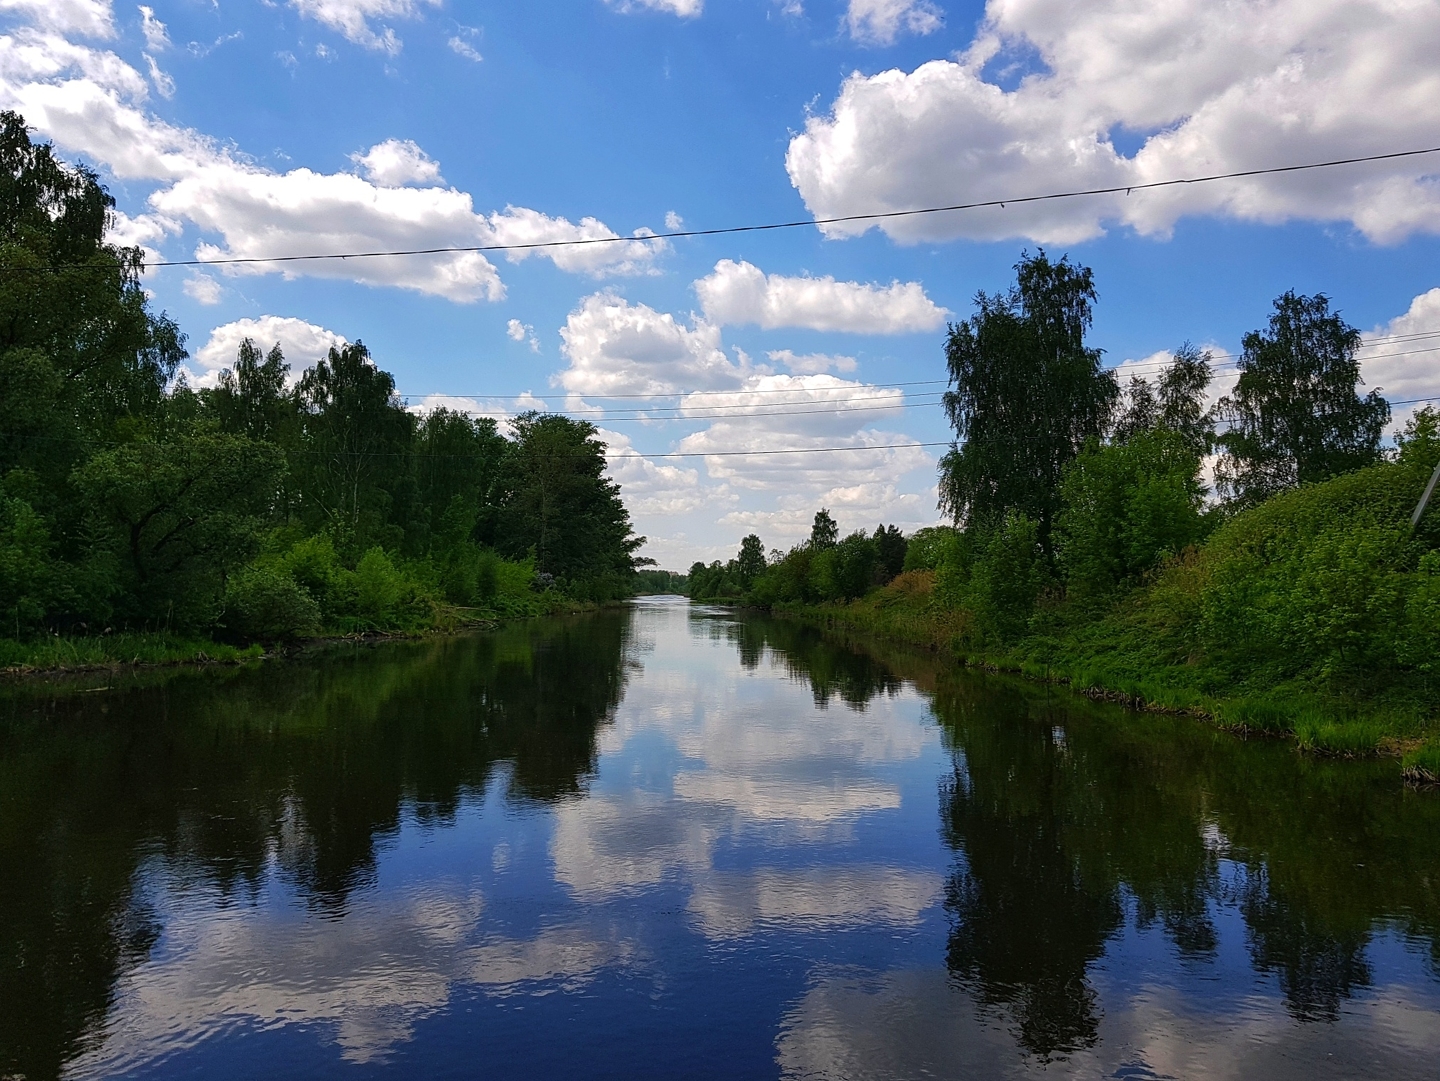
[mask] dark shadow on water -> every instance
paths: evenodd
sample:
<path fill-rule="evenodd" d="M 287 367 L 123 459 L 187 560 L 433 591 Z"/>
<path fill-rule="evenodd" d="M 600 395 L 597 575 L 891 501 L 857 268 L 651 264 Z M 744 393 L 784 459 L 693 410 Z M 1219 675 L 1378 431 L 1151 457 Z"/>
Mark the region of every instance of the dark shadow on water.
<path fill-rule="evenodd" d="M 115 977 L 151 949 L 159 930 L 135 889 L 137 867 L 147 854 L 163 857 L 167 871 L 240 904 L 254 897 L 272 856 L 311 907 L 322 915 L 341 916 L 352 893 L 374 878 L 377 846 L 398 829 L 404 812 L 439 825 L 452 820 L 463 798 L 481 796 L 496 777 L 506 777 L 511 801 L 553 801 L 581 795 L 595 767 L 597 729 L 609 721 L 624 691 L 630 612 L 609 610 L 583 619 L 536 622 L 493 634 L 378 648 L 335 648 L 308 660 L 229 672 L 179 673 L 142 686 L 93 695 L 82 685 L 53 689 L 11 685 L 0 692 L 0 903 L 0 1077 L 52 1078 L 82 1049 L 108 1007 Z"/>

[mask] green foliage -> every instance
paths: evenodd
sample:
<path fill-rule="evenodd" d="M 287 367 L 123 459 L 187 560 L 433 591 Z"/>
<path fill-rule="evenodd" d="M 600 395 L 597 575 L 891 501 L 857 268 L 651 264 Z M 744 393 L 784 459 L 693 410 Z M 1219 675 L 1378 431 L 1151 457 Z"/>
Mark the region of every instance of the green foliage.
<path fill-rule="evenodd" d="M 1228 427 L 1219 440 L 1224 452 L 1216 474 L 1221 491 L 1240 505 L 1252 505 L 1295 486 L 1317 482 L 1371 464 L 1380 457 L 1380 441 L 1391 412 L 1377 390 L 1362 398 L 1355 389 L 1361 380 L 1357 352 L 1362 342 L 1359 332 L 1331 311 L 1324 295 L 1302 296 L 1290 291 L 1277 298 L 1267 331 L 1253 331 L 1244 336 L 1239 378 L 1233 392 L 1219 403 L 1218 412 Z"/>
<path fill-rule="evenodd" d="M 764 572 L 766 564 L 764 544 L 758 535 L 750 534 L 743 538 L 736 563 L 736 568 L 741 585 L 745 590 L 751 588 L 756 578 Z"/>
<path fill-rule="evenodd" d="M 895 525 L 886 526 L 882 524 L 877 526 L 875 533 L 871 539 L 875 549 L 876 563 L 876 584 L 882 585 L 887 583 L 905 570 L 908 551 L 908 542 L 901 530 Z"/>
<path fill-rule="evenodd" d="M 875 543 L 862 531 L 857 531 L 834 544 L 816 551 L 810 562 L 808 574 L 808 594 L 822 601 L 843 601 L 863 596 L 871 586 L 875 572 L 877 553 Z"/>
<path fill-rule="evenodd" d="M 809 540 L 810 547 L 818 552 L 831 547 L 838 543 L 838 526 L 826 508 L 821 508 L 815 515 Z"/>
<path fill-rule="evenodd" d="M 143 439 L 95 454 L 71 478 L 85 506 L 94 546 L 113 556 L 124 598 L 121 616 L 185 627 L 202 627 L 215 617 L 225 573 L 249 559 L 258 546 L 263 517 L 272 505 L 285 464 L 277 447 L 203 426 L 187 426 L 160 440 Z"/>
<path fill-rule="evenodd" d="M 1062 486 L 1063 507 L 1057 519 L 1057 544 L 1070 591 L 1080 599 L 1106 599 L 1119 587 L 1133 585 L 1168 558 L 1201 540 L 1205 532 L 1204 489 L 1199 479 L 1200 460 L 1180 433 L 1161 428 L 1136 431 L 1124 442 L 1102 445 L 1093 442 L 1065 471 Z"/>
<path fill-rule="evenodd" d="M 246 640 L 274 641 L 295 639 L 317 633 L 321 624 L 321 609 L 315 598 L 286 571 L 271 561 L 244 568 L 231 577 L 227 585 L 225 601 L 225 623 L 231 631 Z"/>
<path fill-rule="evenodd" d="M 1062 259 L 1053 263 L 1043 251 L 1016 264 L 1016 283 L 1007 294 L 977 294 L 975 316 L 951 327 L 945 348 L 951 388 L 943 402 L 959 442 L 941 461 L 941 507 L 959 522 L 983 525 L 997 523 L 1013 510 L 1036 522 L 1041 545 L 1049 552 L 1053 519 L 1059 510 L 1062 469 L 1106 429 L 1118 392 L 1113 375 L 1100 369 L 1100 352 L 1084 344 L 1096 295 L 1092 272 Z"/>
<path fill-rule="evenodd" d="M 686 595 L 689 585 L 687 575 L 671 571 L 652 569 L 641 569 L 636 572 L 636 591 L 638 595 Z"/>
<path fill-rule="evenodd" d="M 941 565 L 950 549 L 962 534 L 951 526 L 924 527 L 909 537 L 902 571 L 935 570 Z"/>
<path fill-rule="evenodd" d="M 637 559 L 634 553 L 645 541 L 635 536 L 617 484 L 605 477 L 605 450 L 593 425 L 556 414 L 527 412 L 512 421 L 515 439 L 507 448 L 499 469 L 496 526 L 489 538 L 500 553 L 515 560 L 533 552 L 537 572 L 551 575 L 566 589 L 585 599 L 604 601 L 630 595 Z"/>
<path fill-rule="evenodd" d="M 245 340 L 215 387 L 196 392 L 174 377 L 185 354 L 183 337 L 169 317 L 151 312 L 140 280 L 141 252 L 104 243 L 113 201 L 90 171 L 61 164 L 48 145 L 32 143 L 20 116 L 0 112 L 0 262 L 13 269 L 62 267 L 0 278 L 0 517 L 0 633 L 32 636 L 64 630 L 217 628 L 270 639 L 311 632 L 317 622 L 332 630 L 408 630 L 489 616 L 533 614 L 568 600 L 612 600 L 632 592 L 639 547 L 593 426 L 535 413 L 517 419 L 513 441 L 492 420 L 441 409 L 417 417 L 396 394 L 394 380 L 358 341 L 333 350 L 291 386 L 280 346 Z"/>

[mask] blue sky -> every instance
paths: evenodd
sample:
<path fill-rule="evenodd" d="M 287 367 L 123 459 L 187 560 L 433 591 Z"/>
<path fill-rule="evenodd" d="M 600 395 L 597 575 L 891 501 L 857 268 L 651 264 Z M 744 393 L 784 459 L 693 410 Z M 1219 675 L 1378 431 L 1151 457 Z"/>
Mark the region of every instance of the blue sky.
<path fill-rule="evenodd" d="M 101 0 L 0 0 L 0 97 L 70 157 L 96 165 L 120 202 L 116 234 L 165 258 L 422 247 L 715 227 L 1004 197 L 1410 149 L 1440 143 L 1440 8 L 1354 0 L 1106 0 L 1081 6 L 1056 0 L 664 0 L 468 3 L 457 0 Z M 1021 249 L 1041 245 L 1094 267 L 1101 295 L 1093 337 L 1111 363 L 1141 367 L 1187 339 L 1232 354 L 1282 290 L 1323 291 L 1370 337 L 1366 378 L 1397 400 L 1440 394 L 1439 355 L 1395 337 L 1440 330 L 1440 155 L 1398 163 L 1144 195 L 895 222 L 854 236 L 812 229 L 596 248 L 512 261 L 499 253 L 239 271 L 159 269 L 146 282 L 190 336 L 192 381 L 211 381 L 245 334 L 282 343 L 298 368 L 339 337 L 363 340 L 411 401 L 511 415 L 538 396 L 599 423 L 617 454 L 613 469 L 652 554 L 668 567 L 725 556 L 753 529 L 772 547 L 794 542 L 823 502 L 847 530 L 895 520 L 910 529 L 934 521 L 934 447 L 948 433 L 930 386 L 883 387 L 941 378 L 944 322 L 968 315 L 975 291 L 1003 289 Z M 839 446 L 846 454 L 659 458 L 664 453 Z"/>

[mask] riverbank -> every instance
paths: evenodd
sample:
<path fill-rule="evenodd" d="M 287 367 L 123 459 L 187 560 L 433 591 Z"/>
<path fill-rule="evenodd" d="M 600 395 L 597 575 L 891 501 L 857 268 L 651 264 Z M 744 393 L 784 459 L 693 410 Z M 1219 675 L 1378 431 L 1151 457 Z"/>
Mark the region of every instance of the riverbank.
<path fill-rule="evenodd" d="M 1440 784 L 1440 723 L 1429 681 L 1368 685 L 1362 682 L 1278 678 L 1260 671 L 1241 678 L 1201 656 L 1176 657 L 1169 654 L 1163 629 L 1153 625 L 1142 597 L 1098 619 L 1084 619 L 1060 607 L 1036 622 L 1041 629 L 999 647 L 975 648 L 968 612 L 943 607 L 934 599 L 934 574 L 914 571 L 852 603 L 775 605 L 774 614 L 832 630 L 853 632 L 937 652 L 955 664 L 1019 674 L 1028 678 L 1067 685 L 1085 696 L 1114 701 L 1139 710 L 1192 716 L 1233 731 L 1291 739 L 1305 753 L 1344 757 L 1390 757 L 1398 759 L 1407 780 Z"/>
<path fill-rule="evenodd" d="M 520 620 L 577 613 L 595 608 L 596 604 L 565 599 L 549 599 L 537 594 L 536 603 L 522 610 L 505 611 L 447 608 L 437 614 L 432 622 L 423 626 L 379 628 L 330 628 L 319 634 L 278 643 L 225 643 L 208 637 L 165 633 L 120 633 L 92 636 L 51 636 L 25 641 L 0 638 L 0 678 L 18 678 L 125 669 L 248 664 L 342 642 L 400 641 L 489 629 Z"/>

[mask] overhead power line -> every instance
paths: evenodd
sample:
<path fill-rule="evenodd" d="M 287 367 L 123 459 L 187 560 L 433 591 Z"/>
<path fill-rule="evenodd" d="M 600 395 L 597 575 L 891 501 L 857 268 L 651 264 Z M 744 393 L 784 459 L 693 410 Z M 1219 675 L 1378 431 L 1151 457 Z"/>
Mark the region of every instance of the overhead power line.
<path fill-rule="evenodd" d="M 148 264 L 149 268 L 239 265 L 361 259 L 392 257 L 539 250 L 617 244 L 647 244 L 665 240 L 773 231 L 886 220 L 1089 197 L 1145 191 L 1270 175 L 1276 175 L 1411 158 L 1440 153 L 1439 146 L 1371 155 L 1162 180 L 1023 196 L 1011 196 L 938 206 L 705 229 L 675 230 L 638 236 L 610 236 L 541 241 L 442 246 L 427 248 L 258 256 L 229 256 L 209 259 L 163 260 Z M 93 264 L 56 264 L 41 266 L 4 268 L 18 270 L 80 269 Z"/>

